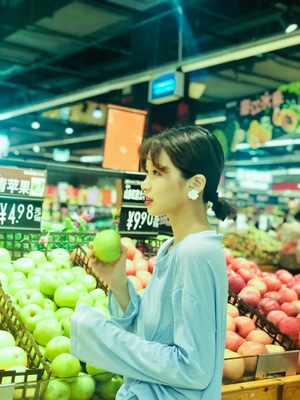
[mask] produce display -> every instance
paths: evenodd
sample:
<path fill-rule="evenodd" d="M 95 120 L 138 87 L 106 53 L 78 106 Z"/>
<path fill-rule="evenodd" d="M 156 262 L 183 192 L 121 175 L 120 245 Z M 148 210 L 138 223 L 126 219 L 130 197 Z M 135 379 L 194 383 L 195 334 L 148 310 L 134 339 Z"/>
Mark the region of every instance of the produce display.
<path fill-rule="evenodd" d="M 269 235 L 268 232 L 263 231 L 251 225 L 247 231 L 235 233 L 235 232 L 224 234 L 223 239 L 223 243 L 225 247 L 235 251 L 239 251 L 243 256 L 253 260 L 260 264 L 278 264 L 279 260 L 280 260 L 281 242 L 277 239 Z"/>
<path fill-rule="evenodd" d="M 76 249 L 51 246 L 43 251 L 39 249 L 27 250 L 20 257 L 12 259 L 11 252 L 4 248 L 0 248 L 0 275 L 1 289 L 26 326 L 51 374 L 51 379 L 46 382 L 42 389 L 41 400 L 61 399 L 72 400 L 114 400 L 117 391 L 123 382 L 122 377 L 81 362 L 70 354 L 70 318 L 79 303 L 88 304 L 110 319 L 107 307 L 107 286 L 95 276 L 89 266 L 86 246 L 77 245 Z M 254 379 L 254 373 L 258 355 L 278 353 L 300 348 L 300 275 L 292 275 L 288 270 L 280 269 L 273 273 L 262 271 L 255 262 L 248 258 L 234 255 L 234 251 L 225 246 L 224 251 L 226 261 L 229 285 L 226 345 L 223 378 L 224 384 Z M 127 247 L 126 274 L 133 283 L 136 290 L 142 295 L 152 275 L 156 253 L 161 243 L 161 240 L 134 240 L 128 237 L 120 237 L 116 231 L 113 235 L 112 254 L 108 245 L 112 233 L 108 229 L 104 234 L 105 253 L 111 259 L 115 259 L 120 247 L 120 242 Z M 13 337 L 0 326 L 0 378 L 1 369 L 7 371 L 12 370 L 18 373 L 17 384 L 21 385 L 24 380 L 24 371 L 32 369 L 28 365 L 24 351 L 19 350 Z M 27 378 L 27 382 L 42 378 L 34 376 Z M 296 370 L 300 373 L 300 356 Z M 94 246 L 99 246 L 96 240 Z"/>
<path fill-rule="evenodd" d="M 51 378 L 44 387 L 42 395 L 38 398 L 44 400 L 58 399 L 79 400 L 87 400 L 92 398 L 106 400 L 115 399 L 115 395 L 123 381 L 122 377 L 80 362 L 77 358 L 70 354 L 70 318 L 78 304 L 84 303 L 94 307 L 97 311 L 110 318 L 107 306 L 106 286 L 90 271 L 85 246 L 78 246 L 74 251 L 59 247 L 46 250 L 30 250 L 18 258 L 12 259 L 10 251 L 4 248 L 0 248 L 0 272 L 1 290 L 26 326 L 38 347 L 39 351 L 50 370 Z M 113 238 L 120 249 L 120 241 L 128 248 L 127 259 L 127 276 L 132 280 L 135 287 L 141 293 L 150 280 L 153 267 L 154 256 L 149 259 L 145 257 L 142 250 L 150 251 L 150 245 L 146 242 L 136 242 L 127 237 L 120 238 L 119 234 L 114 231 Z M 23 371 L 28 368 L 26 351 L 15 345 L 14 337 L 8 331 L 0 330 L 0 370 Z M 20 375 L 16 381 L 19 385 L 24 382 L 25 376 Z M 111 231 L 104 231 L 104 235 L 108 241 L 111 237 Z M 108 246 L 105 252 L 106 256 L 110 256 Z M 35 376 L 25 381 L 38 378 Z M 105 237 L 101 235 L 105 245 Z"/>
<path fill-rule="evenodd" d="M 235 302 L 228 302 L 227 329 L 225 359 L 236 358 L 235 362 L 224 362 L 224 381 L 237 381 L 246 375 L 253 373 L 256 360 L 249 362 L 241 358 L 245 356 L 255 356 L 259 354 L 277 353 L 300 348 L 300 274 L 293 275 L 287 270 L 279 269 L 274 272 L 263 272 L 255 262 L 244 257 L 235 257 L 230 249 L 224 248 L 226 260 L 229 286 L 229 293 L 234 300 L 241 299 L 242 303 L 247 305 L 246 311 L 241 314 L 241 310 Z M 300 354 L 298 358 L 297 372 L 300 373 Z"/>

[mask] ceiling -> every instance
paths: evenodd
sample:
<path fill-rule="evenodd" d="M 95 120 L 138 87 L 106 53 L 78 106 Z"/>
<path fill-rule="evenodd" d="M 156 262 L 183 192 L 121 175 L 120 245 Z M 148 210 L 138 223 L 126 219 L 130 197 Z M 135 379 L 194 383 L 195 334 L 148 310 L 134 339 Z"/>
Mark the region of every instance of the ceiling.
<path fill-rule="evenodd" d="M 284 48 L 274 48 L 271 52 L 262 50 L 247 57 L 232 57 L 231 61 L 225 60 L 215 61 L 215 56 L 232 54 L 235 49 L 282 40 L 285 36 L 281 21 L 283 16 L 290 15 L 300 23 L 300 1 L 236 0 L 229 2 L 221 0 L 112 0 L 100 1 L 94 0 L 80 1 L 0 0 L 0 133 L 8 136 L 10 143 L 7 159 L 53 163 L 53 149 L 70 149 L 70 164 L 78 164 L 82 155 L 103 155 L 107 109 L 107 103 L 147 110 L 148 114 L 146 134 L 151 134 L 162 128 L 181 123 L 194 122 L 196 116 L 216 114 L 223 110 L 228 102 L 274 90 L 279 86 L 291 82 L 300 81 L 300 29 L 290 35 L 294 38 L 294 44 Z M 149 79 L 169 70 L 176 70 L 185 72 L 186 93 L 191 82 L 205 83 L 206 87 L 201 97 L 191 98 L 187 93 L 184 98 L 190 112 L 181 118 L 178 112 L 178 102 L 156 105 L 148 103 Z M 278 155 L 289 161 L 299 161 L 300 147 L 295 146 L 291 152 L 280 148 Z M 102 109 L 102 118 L 96 120 L 91 114 L 96 106 Z M 40 128 L 35 131 L 30 125 L 36 118 L 40 121 Z M 75 132 L 69 135 L 64 131 L 70 124 Z M 201 66 L 189 66 L 198 60 L 207 62 Z M 101 162 L 95 160 L 94 164 L 101 167 Z"/>

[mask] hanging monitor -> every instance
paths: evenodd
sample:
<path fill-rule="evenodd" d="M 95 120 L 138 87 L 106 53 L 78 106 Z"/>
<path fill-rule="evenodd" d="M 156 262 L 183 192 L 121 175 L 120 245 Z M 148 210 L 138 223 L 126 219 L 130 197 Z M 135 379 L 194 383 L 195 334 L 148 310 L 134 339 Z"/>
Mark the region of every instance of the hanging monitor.
<path fill-rule="evenodd" d="M 148 99 L 149 103 L 160 104 L 177 100 L 184 96 L 184 74 L 178 71 L 174 71 L 160 76 L 150 81 L 149 84 Z"/>

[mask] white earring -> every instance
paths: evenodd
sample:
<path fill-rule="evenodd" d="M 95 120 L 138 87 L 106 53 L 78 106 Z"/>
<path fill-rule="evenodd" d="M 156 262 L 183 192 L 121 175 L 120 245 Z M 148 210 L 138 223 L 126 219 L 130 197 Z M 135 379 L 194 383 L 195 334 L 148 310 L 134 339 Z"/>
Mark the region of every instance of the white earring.
<path fill-rule="evenodd" d="M 190 189 L 188 192 L 188 198 L 192 200 L 194 200 L 198 199 L 199 195 L 198 191 L 194 189 Z"/>

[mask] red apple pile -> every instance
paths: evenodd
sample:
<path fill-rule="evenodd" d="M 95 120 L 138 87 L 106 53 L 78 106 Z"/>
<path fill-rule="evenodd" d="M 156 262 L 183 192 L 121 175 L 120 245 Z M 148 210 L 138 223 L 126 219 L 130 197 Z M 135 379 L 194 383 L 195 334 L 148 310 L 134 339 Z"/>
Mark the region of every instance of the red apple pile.
<path fill-rule="evenodd" d="M 286 269 L 279 269 L 274 272 L 265 272 L 260 269 L 256 263 L 243 257 L 234 257 L 233 252 L 229 249 L 225 247 L 224 252 L 226 260 L 229 288 L 234 293 L 259 312 L 269 321 L 275 325 L 283 333 L 289 335 L 294 342 L 295 349 L 300 349 L 300 274 L 294 275 Z M 277 344 L 273 344 L 269 334 L 257 327 L 252 319 L 246 316 L 240 315 L 238 308 L 232 304 L 228 304 L 228 312 L 226 346 L 225 358 L 230 358 L 233 352 L 243 356 L 282 351 L 286 351 L 283 347 Z M 230 379 L 232 375 L 233 364 L 236 363 L 235 376 L 236 380 L 240 379 L 239 374 L 243 375 L 241 366 L 242 362 L 235 360 L 229 369 L 229 362 L 226 363 L 224 369 L 224 377 Z M 250 361 L 245 359 L 244 370 L 251 370 L 251 365 Z M 298 371 L 300 373 L 300 356 L 299 354 Z"/>

